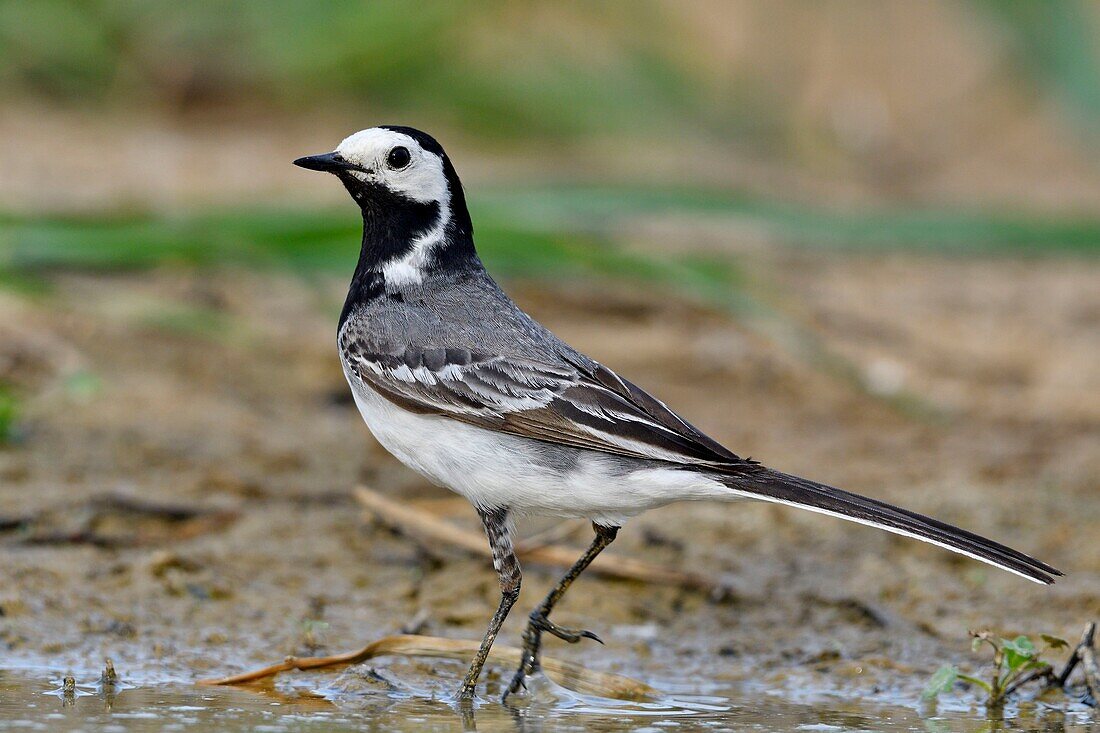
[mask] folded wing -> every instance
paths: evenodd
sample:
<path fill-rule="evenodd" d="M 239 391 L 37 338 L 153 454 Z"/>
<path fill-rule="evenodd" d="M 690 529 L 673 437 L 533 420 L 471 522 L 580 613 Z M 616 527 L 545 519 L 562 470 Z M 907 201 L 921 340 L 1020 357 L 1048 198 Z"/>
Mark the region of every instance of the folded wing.
<path fill-rule="evenodd" d="M 727 469 L 757 464 L 733 454 L 637 387 L 595 362 L 563 361 L 552 365 L 525 359 L 482 354 L 460 349 L 425 349 L 409 346 L 399 353 L 379 353 L 350 344 L 344 349 L 345 359 L 358 376 L 390 400 L 413 412 L 441 415 L 489 429 L 580 448 L 639 458 Z"/>

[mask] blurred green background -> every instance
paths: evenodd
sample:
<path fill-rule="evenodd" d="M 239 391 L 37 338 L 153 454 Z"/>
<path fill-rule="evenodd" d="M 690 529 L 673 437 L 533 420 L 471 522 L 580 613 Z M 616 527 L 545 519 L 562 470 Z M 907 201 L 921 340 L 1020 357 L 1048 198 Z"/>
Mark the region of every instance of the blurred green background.
<path fill-rule="evenodd" d="M 261 262 L 343 267 L 355 256 L 346 243 L 355 228 L 354 216 L 331 215 L 342 194 L 288 166 L 296 155 L 330 149 L 348 132 L 382 122 L 408 124 L 433 132 L 449 148 L 468 184 L 486 257 L 514 270 L 539 272 L 552 263 L 615 269 L 622 263 L 607 252 L 624 229 L 675 216 L 731 228 L 726 247 L 710 236 L 707 256 L 736 249 L 740 240 L 851 248 L 904 247 L 960 252 L 1094 252 L 1100 245 L 1100 75 L 1098 6 L 1083 2 L 738 2 L 525 3 L 197 2 L 10 0 L 0 3 L 0 212 L 0 261 L 7 274 L 57 266 L 104 267 L 147 266 L 159 260 Z M 686 234 L 671 248 L 679 259 L 699 253 Z"/>

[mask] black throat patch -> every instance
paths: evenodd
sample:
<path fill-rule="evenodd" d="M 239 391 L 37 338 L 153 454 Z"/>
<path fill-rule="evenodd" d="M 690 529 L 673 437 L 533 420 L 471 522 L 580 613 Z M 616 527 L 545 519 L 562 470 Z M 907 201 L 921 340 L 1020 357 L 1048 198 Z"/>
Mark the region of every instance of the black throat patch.
<path fill-rule="evenodd" d="M 340 319 L 341 327 L 355 305 L 388 296 L 382 270 L 385 264 L 408 256 L 413 250 L 415 240 L 438 225 L 442 211 L 439 202 L 418 202 L 376 183 L 361 181 L 349 172 L 341 172 L 338 177 L 360 207 L 363 219 L 363 235 L 360 256 Z M 412 128 L 397 126 L 381 126 L 412 137 L 427 152 L 440 156 L 448 188 L 450 215 L 439 242 L 432 246 L 431 256 L 421 275 L 426 278 L 434 271 L 459 271 L 481 267 L 473 244 L 473 228 L 461 182 L 450 160 L 437 141 L 427 134 Z"/>

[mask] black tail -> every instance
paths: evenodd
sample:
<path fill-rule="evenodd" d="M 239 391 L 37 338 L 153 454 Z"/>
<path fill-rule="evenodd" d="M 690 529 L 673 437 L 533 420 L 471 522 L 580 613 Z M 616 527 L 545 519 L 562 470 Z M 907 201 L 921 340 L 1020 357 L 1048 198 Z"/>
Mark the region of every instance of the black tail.
<path fill-rule="evenodd" d="M 942 522 L 892 505 L 798 477 L 760 467 L 758 471 L 722 478 L 733 491 L 747 497 L 794 506 L 873 526 L 898 534 L 915 538 L 993 565 L 1038 583 L 1050 584 L 1063 573 L 1053 567 L 1006 546 Z"/>

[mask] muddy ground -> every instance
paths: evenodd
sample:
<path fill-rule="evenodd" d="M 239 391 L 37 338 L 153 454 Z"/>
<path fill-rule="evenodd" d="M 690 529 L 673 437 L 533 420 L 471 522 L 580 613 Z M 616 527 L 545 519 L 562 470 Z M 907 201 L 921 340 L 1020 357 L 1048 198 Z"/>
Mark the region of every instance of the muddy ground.
<path fill-rule="evenodd" d="M 548 643 L 548 653 L 680 691 L 762 690 L 793 699 L 832 695 L 916 706 L 926 677 L 945 661 L 974 668 L 981 659 L 968 653 L 967 628 L 1076 637 L 1085 622 L 1100 615 L 1100 268 L 1091 261 L 1018 261 L 773 252 L 746 256 L 749 287 L 788 325 L 828 350 L 824 361 L 711 305 L 641 287 L 595 281 L 508 284 L 521 303 L 570 342 L 649 389 L 741 455 L 907 506 L 1011 544 L 1065 570 L 1068 577 L 1049 589 L 929 546 L 837 520 L 767 505 L 678 505 L 653 512 L 629 523 L 610 552 L 729 578 L 739 593 L 718 603 L 691 591 L 595 578 L 582 580 L 554 616 L 560 623 L 593 628 L 607 646 Z M 0 375 L 26 395 L 13 443 L 0 451 L 0 667 L 31 666 L 92 673 L 109 655 L 124 676 L 141 684 L 194 680 L 302 654 L 344 650 L 412 625 L 427 634 L 478 638 L 497 599 L 496 579 L 487 562 L 456 553 L 439 556 L 363 517 L 350 495 L 358 482 L 476 528 L 473 510 L 399 466 L 374 443 L 351 403 L 334 352 L 334 326 L 345 278 L 308 279 L 278 274 L 165 270 L 138 274 L 51 274 L 48 293 L 0 292 Z M 554 570 L 528 567 L 520 606 L 531 606 L 550 584 Z M 457 683 L 460 665 L 396 668 Z M 500 638 L 516 642 L 524 614 L 515 613 Z M 172 506 L 178 513 L 149 515 L 143 503 Z M 519 524 L 528 533 L 554 523 L 534 518 Z"/>

